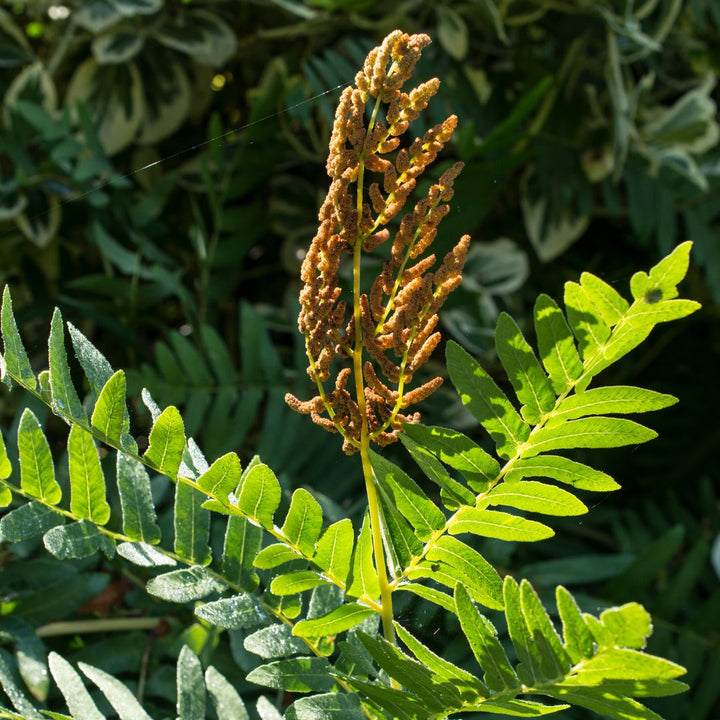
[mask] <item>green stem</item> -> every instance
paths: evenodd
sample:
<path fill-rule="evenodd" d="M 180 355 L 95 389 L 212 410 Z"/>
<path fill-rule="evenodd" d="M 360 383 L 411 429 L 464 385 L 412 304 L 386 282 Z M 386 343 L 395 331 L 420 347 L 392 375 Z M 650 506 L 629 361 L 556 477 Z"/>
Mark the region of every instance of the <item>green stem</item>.
<path fill-rule="evenodd" d="M 361 294 L 361 262 L 363 237 L 359 227 L 362 216 L 364 172 L 364 158 L 360 156 L 358 169 L 357 190 L 358 230 L 356 237 L 353 255 L 353 309 L 355 332 L 355 345 L 353 353 L 353 370 L 358 408 L 361 420 L 360 452 L 368 502 L 374 558 L 379 583 L 381 603 L 380 612 L 384 637 L 395 645 L 395 633 L 393 623 L 392 590 L 389 583 L 382 535 L 379 498 L 368 453 L 370 444 L 370 440 L 363 374 L 363 344 L 360 300 Z M 371 132 L 376 119 L 380 103 L 378 97 L 366 133 Z"/>

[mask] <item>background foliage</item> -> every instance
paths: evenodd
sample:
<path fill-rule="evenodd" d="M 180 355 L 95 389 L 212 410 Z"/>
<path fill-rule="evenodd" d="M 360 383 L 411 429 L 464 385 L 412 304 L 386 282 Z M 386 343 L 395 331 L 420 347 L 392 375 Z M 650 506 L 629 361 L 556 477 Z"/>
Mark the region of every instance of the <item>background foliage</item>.
<path fill-rule="evenodd" d="M 669 717 L 712 718 L 718 703 L 720 589 L 710 550 L 720 530 L 716 464 L 718 429 L 707 409 L 717 405 L 718 338 L 715 320 L 720 289 L 717 80 L 720 69 L 720 12 L 713 0 L 405 2 L 392 7 L 372 0 L 238 1 L 93 0 L 85 2 L 4 3 L 0 10 L 0 92 L 3 98 L 0 139 L 0 284 L 11 283 L 18 317 L 32 359 L 46 353 L 47 321 L 55 305 L 119 367 L 137 368 L 128 379 L 131 396 L 147 386 L 160 405 L 175 404 L 209 459 L 231 450 L 268 459 L 285 489 L 311 486 L 329 519 L 362 511 L 360 472 L 315 428 L 283 405 L 287 389 L 302 394 L 305 378 L 294 326 L 298 266 L 316 225 L 316 210 L 326 186 L 324 161 L 335 98 L 369 48 L 393 28 L 428 32 L 436 40 L 423 57 L 419 76 L 444 78 L 428 123 L 455 112 L 460 118 L 458 139 L 445 160 L 467 163 L 438 243 L 448 249 L 464 231 L 476 238 L 462 286 L 444 310 L 445 331 L 501 374 L 491 352 L 492 328 L 501 309 L 530 321 L 531 302 L 540 290 L 558 298 L 563 282 L 587 269 L 625 287 L 632 269 L 649 266 L 684 238 L 695 241 L 690 296 L 704 302 L 702 313 L 657 335 L 611 378 L 677 394 L 681 403 L 652 422 L 661 435 L 651 446 L 603 460 L 624 490 L 601 500 L 586 520 L 568 519 L 551 543 L 490 548 L 488 558 L 501 567 L 512 566 L 541 590 L 562 582 L 596 609 L 633 599 L 652 612 L 656 630 L 650 650 L 687 665 L 693 692 L 652 705 Z M 138 593 L 135 579 L 116 561 L 92 559 L 58 563 L 31 541 L 3 550 L 2 612 L 10 621 L 20 607 L 25 629 L 72 617 L 99 620 L 143 614 L 168 619 L 151 633 L 45 635 L 43 650 L 27 631 L 23 648 L 7 643 L 6 650 L 32 660 L 51 648 L 70 660 L 88 662 L 142 686 L 142 693 L 164 713 L 175 701 L 174 661 L 183 643 L 228 676 L 257 662 L 233 633 L 217 638 L 214 629 Z M 438 627 L 431 606 L 409 599 L 403 616 L 431 646 L 441 636 L 449 658 L 463 661 L 452 627 Z M 461 428 L 480 440 L 483 435 L 449 390 L 426 402 L 424 422 Z M 2 393 L 2 426 L 17 425 L 28 398 Z M 160 528 L 172 521 L 171 489 L 154 487 Z M 22 676 L 39 698 L 49 686 L 28 660 Z"/>

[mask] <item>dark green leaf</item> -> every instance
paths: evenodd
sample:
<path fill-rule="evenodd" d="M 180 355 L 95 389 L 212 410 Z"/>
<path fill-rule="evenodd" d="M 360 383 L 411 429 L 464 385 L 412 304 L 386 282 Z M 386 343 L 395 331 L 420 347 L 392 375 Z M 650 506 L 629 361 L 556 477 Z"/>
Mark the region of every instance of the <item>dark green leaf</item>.
<path fill-rule="evenodd" d="M 70 713 L 75 717 L 91 720 L 103 720 L 104 716 L 100 712 L 86 688 L 80 676 L 68 661 L 55 652 L 51 652 L 48 657 L 48 663 L 50 671 L 67 704 Z"/>
<path fill-rule="evenodd" d="M 361 706 L 357 694 L 345 694 L 335 692 L 326 694 L 315 695 L 311 697 L 303 697 L 295 701 L 285 714 L 285 720 L 325 720 L 329 718 L 342 718 L 342 720 L 366 720 L 366 715 Z"/>
<path fill-rule="evenodd" d="M 6 540 L 13 542 L 19 542 L 43 534 L 50 529 L 63 523 L 64 517 L 36 500 L 26 503 L 6 514 L 0 520 L 0 535 Z"/>
<path fill-rule="evenodd" d="M 174 512 L 174 528 L 175 532 L 174 549 L 179 556 L 187 559 L 197 565 L 208 565 L 212 558 L 209 543 L 210 519 L 211 513 L 201 506 L 207 497 L 194 488 L 179 481 L 176 486 Z"/>
<path fill-rule="evenodd" d="M 160 575 L 149 580 L 146 586 L 147 593 L 171 602 L 182 603 L 202 598 L 214 592 L 220 592 L 226 587 L 218 581 L 204 567 L 193 567 L 181 569 Z"/>
<path fill-rule="evenodd" d="M 265 659 L 271 659 L 280 658 L 307 652 L 307 646 L 300 638 L 293 636 L 291 628 L 283 624 L 275 624 L 268 627 L 259 629 L 245 638 L 244 643 L 245 649 Z"/>
<path fill-rule="evenodd" d="M 248 594 L 243 594 L 203 604 L 195 609 L 195 614 L 200 618 L 211 624 L 230 629 L 253 629 L 266 625 L 269 621 L 269 617 L 262 608 L 255 596 Z"/>
<path fill-rule="evenodd" d="M 199 659 L 189 647 L 183 646 L 179 654 L 176 671 L 177 683 L 177 704 L 178 720 L 206 720 L 206 692 L 201 663 Z"/>
<path fill-rule="evenodd" d="M 529 629 L 522 609 L 520 588 L 516 581 L 509 575 L 505 577 L 503 589 L 506 619 L 509 635 L 514 647 L 519 662 L 516 669 L 519 678 L 525 685 L 532 686 L 541 684 L 544 679 L 541 667 L 542 657 L 538 646 Z"/>
<path fill-rule="evenodd" d="M 10 700 L 13 707 L 20 713 L 19 717 L 23 720 L 40 720 L 42 717 L 27 698 L 17 681 L 15 675 L 11 670 L 11 660 L 9 654 L 4 650 L 0 648 L 0 685 Z"/>
<path fill-rule="evenodd" d="M 546 678 L 560 677 L 568 672 L 572 664 L 552 623 L 539 598 L 529 583 L 523 579 L 520 588 L 522 612 L 529 632 L 541 655 L 541 668 Z"/>
<path fill-rule="evenodd" d="M 470 698 L 487 696 L 487 689 L 473 675 L 435 654 L 421 643 L 403 627 L 395 622 L 395 629 L 400 639 L 420 662 L 427 667 L 438 677 L 452 681 L 466 698 L 469 694 Z M 472 698 L 467 700 L 472 703 Z"/>
<path fill-rule="evenodd" d="M 450 500 L 444 504 L 451 506 L 453 509 L 462 504 L 475 504 L 475 494 L 451 477 L 434 454 L 404 434 L 401 436 L 401 441 L 418 465 L 428 478 L 442 488 L 441 498 Z"/>
<path fill-rule="evenodd" d="M 116 481 L 121 505 L 123 520 L 123 533 L 130 538 L 152 544 L 159 542 L 161 535 L 156 519 L 156 514 L 151 492 L 150 478 L 142 463 L 123 452 L 118 452 L 117 457 Z"/>
<path fill-rule="evenodd" d="M 149 715 L 145 712 L 131 691 L 118 680 L 111 675 L 99 669 L 84 663 L 77 663 L 80 670 L 98 686 L 110 704 L 116 711 L 120 720 L 152 720 Z"/>
<path fill-rule="evenodd" d="M 462 706 L 462 697 L 452 683 L 437 681 L 430 670 L 417 661 L 406 656 L 397 648 L 381 637 L 373 638 L 359 631 L 358 636 L 369 653 L 382 669 L 405 689 L 420 698 L 429 711 L 439 712 L 446 708 Z"/>
<path fill-rule="evenodd" d="M 216 712 L 218 720 L 250 720 L 242 700 L 233 686 L 223 675 L 212 666 L 209 666 L 205 673 L 205 682 Z"/>
<path fill-rule="evenodd" d="M 373 560 L 373 545 L 369 515 L 366 514 L 354 549 L 350 578 L 348 578 L 347 594 L 354 597 L 366 596 L 375 599 L 380 594 L 378 577 Z"/>
<path fill-rule="evenodd" d="M 331 666 L 327 658 L 309 657 L 281 660 L 261 666 L 251 671 L 245 678 L 250 682 L 254 682 L 261 685 L 291 692 L 327 692 L 333 690 L 336 682 L 331 674 Z"/>
<path fill-rule="evenodd" d="M 104 386 L 113 374 L 112 368 L 107 360 L 78 329 L 68 322 L 67 325 L 76 356 L 88 380 L 92 393 L 98 398 Z"/>
<path fill-rule="evenodd" d="M 134 543 L 125 542 L 119 544 L 116 548 L 118 555 L 135 564 L 142 567 L 149 567 L 176 566 L 177 562 L 173 558 L 152 546 L 142 542 Z"/>
<path fill-rule="evenodd" d="M 46 549 L 59 559 L 78 559 L 88 557 L 100 550 L 109 558 L 113 558 L 115 551 L 115 545 L 112 539 L 100 531 L 96 525 L 85 520 L 69 524 L 54 527 L 46 532 L 43 539 Z"/>
<path fill-rule="evenodd" d="M 253 570 L 253 563 L 260 550 L 262 539 L 262 529 L 253 524 L 245 518 L 237 516 L 230 516 L 227 521 L 227 525 L 224 542 L 222 560 L 222 572 L 224 577 L 244 590 L 251 592 L 257 589 L 259 582 L 258 576 Z"/>

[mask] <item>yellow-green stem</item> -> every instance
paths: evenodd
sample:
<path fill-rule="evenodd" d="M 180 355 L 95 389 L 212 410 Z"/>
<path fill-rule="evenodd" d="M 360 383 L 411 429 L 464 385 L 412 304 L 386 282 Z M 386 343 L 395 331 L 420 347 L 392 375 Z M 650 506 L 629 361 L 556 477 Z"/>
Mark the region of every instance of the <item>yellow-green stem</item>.
<path fill-rule="evenodd" d="M 368 452 L 370 443 L 367 418 L 367 410 L 364 391 L 362 359 L 363 350 L 360 299 L 360 277 L 361 243 L 358 238 L 354 251 L 353 266 L 353 283 L 355 338 L 355 346 L 353 354 L 353 366 L 356 390 L 356 395 L 361 422 L 360 451 L 369 509 L 374 558 L 379 582 L 381 601 L 381 617 L 384 637 L 390 642 L 395 643 L 395 636 L 393 624 L 392 595 L 388 579 L 381 528 L 379 500 Z"/>
<path fill-rule="evenodd" d="M 357 187 L 358 230 L 356 237 L 353 258 L 353 309 L 355 332 L 355 345 L 353 353 L 353 368 L 357 403 L 361 421 L 360 452 L 368 502 L 374 558 L 379 582 L 381 605 L 380 611 L 384 637 L 395 645 L 395 635 L 393 623 L 392 593 L 388 579 L 382 536 L 379 499 L 368 452 L 370 443 L 368 420 L 363 378 L 363 344 L 360 300 L 361 292 L 361 262 L 363 237 L 359 227 L 362 216 L 364 172 L 364 157 L 359 160 Z M 372 130 L 380 103 L 378 97 L 367 130 L 368 135 Z"/>

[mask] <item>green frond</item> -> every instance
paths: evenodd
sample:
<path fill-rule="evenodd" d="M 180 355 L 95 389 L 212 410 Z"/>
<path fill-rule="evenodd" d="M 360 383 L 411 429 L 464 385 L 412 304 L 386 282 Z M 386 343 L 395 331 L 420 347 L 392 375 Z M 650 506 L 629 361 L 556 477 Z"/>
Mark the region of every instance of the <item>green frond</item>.
<path fill-rule="evenodd" d="M 281 501 L 281 490 L 277 479 L 271 469 L 262 463 L 251 468 L 241 485 L 237 500 L 237 508 L 248 516 L 255 519 L 262 527 L 269 529 L 273 527 L 273 516 Z"/>

